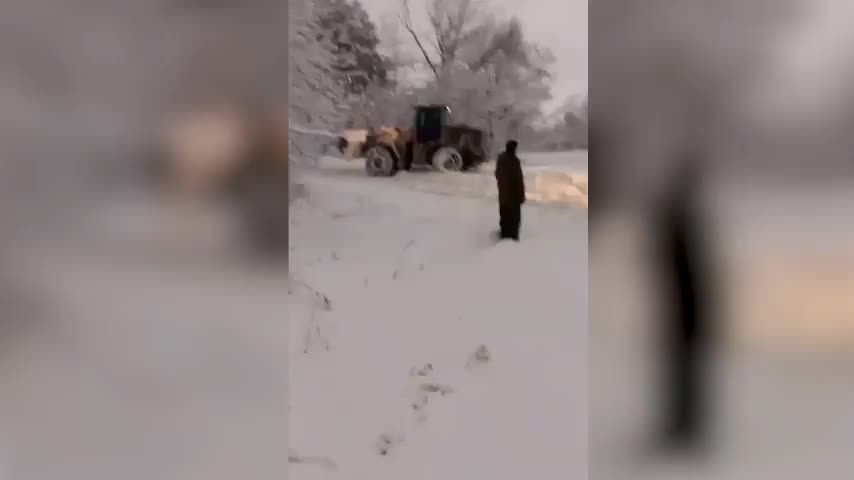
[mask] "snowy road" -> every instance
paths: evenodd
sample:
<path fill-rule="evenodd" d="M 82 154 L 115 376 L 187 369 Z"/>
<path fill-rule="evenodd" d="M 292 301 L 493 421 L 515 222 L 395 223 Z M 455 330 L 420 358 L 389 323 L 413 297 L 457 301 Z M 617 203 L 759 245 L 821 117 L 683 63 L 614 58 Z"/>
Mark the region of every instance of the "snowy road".
<path fill-rule="evenodd" d="M 440 175 L 413 173 L 390 179 L 365 178 L 360 168 L 338 168 L 304 176 L 312 197 L 292 207 L 291 262 L 294 290 L 290 313 L 290 443 L 293 479 L 470 479 L 474 478 L 515 479 L 546 471 L 555 478 L 584 478 L 587 468 L 586 391 L 587 349 L 587 210 L 568 203 L 525 205 L 522 243 L 492 245 L 488 235 L 497 228 L 497 206 L 479 175 L 444 177 L 446 190 L 437 189 Z"/>
<path fill-rule="evenodd" d="M 588 203 L 588 189 L 587 156 L 586 152 L 557 152 L 521 154 L 528 200 L 534 203 L 547 204 L 563 204 L 567 203 L 585 208 Z M 410 190 L 456 197 L 487 198 L 495 198 L 497 194 L 494 175 L 495 161 L 482 165 L 479 171 L 463 174 L 440 174 L 430 171 L 402 172 L 390 179 L 372 179 L 373 184 L 386 183 Z M 347 162 L 337 157 L 325 157 L 320 159 L 317 173 L 335 178 L 346 177 L 366 181 L 363 161 L 358 159 Z"/>

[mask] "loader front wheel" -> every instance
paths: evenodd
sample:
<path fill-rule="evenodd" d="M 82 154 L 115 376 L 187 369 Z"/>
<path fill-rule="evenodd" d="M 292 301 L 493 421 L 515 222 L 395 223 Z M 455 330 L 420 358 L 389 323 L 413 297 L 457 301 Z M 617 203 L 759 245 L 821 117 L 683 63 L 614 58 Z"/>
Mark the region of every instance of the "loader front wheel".
<path fill-rule="evenodd" d="M 369 176 L 384 176 L 389 177 L 395 175 L 398 170 L 394 156 L 390 150 L 382 146 L 373 146 L 365 153 L 365 165 L 366 171 Z"/>

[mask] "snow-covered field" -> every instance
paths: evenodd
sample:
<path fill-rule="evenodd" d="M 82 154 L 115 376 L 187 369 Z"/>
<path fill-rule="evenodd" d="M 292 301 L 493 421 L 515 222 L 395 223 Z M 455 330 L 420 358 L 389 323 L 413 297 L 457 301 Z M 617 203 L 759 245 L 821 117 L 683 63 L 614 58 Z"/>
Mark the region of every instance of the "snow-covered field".
<path fill-rule="evenodd" d="M 549 200 L 535 199 L 524 205 L 521 243 L 494 244 L 489 237 L 498 225 L 493 178 L 487 167 L 479 174 L 443 175 L 425 172 L 402 174 L 392 179 L 366 178 L 360 164 L 347 164 L 341 159 L 324 159 L 319 168 L 301 176 L 311 195 L 291 206 L 291 259 L 289 447 L 292 479 L 516 479 L 547 472 L 548 478 L 585 478 L 587 473 L 587 227 L 586 196 L 575 182 L 587 173 L 577 165 L 560 165 L 540 158 L 572 193 Z M 529 193 L 536 194 L 537 178 L 528 178 Z"/>

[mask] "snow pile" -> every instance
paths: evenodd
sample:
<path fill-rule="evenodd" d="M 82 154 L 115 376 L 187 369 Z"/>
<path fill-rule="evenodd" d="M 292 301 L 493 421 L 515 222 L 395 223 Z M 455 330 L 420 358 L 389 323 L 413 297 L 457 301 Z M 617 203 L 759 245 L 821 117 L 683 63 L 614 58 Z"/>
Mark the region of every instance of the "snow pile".
<path fill-rule="evenodd" d="M 522 243 L 495 243 L 488 237 L 497 224 L 494 200 L 431 195 L 401 188 L 395 183 L 416 173 L 389 180 L 316 177 L 311 182 L 312 197 L 293 209 L 290 326 L 290 421 L 291 473 L 295 479 L 335 478 L 410 479 L 515 479 L 543 471 L 555 478 L 582 478 L 586 473 L 587 220 L 585 210 L 525 206 Z"/>
<path fill-rule="evenodd" d="M 569 203 L 586 209 L 588 205 L 588 179 L 587 174 L 578 174 L 569 172 L 551 171 L 538 171 L 526 173 L 526 189 L 529 200 L 552 203 Z"/>

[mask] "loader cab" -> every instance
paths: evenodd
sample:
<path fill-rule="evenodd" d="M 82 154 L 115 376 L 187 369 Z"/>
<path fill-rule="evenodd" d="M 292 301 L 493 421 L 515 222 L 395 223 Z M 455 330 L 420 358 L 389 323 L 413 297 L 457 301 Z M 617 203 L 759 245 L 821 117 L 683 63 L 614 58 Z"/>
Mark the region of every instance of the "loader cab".
<path fill-rule="evenodd" d="M 443 105 L 416 106 L 415 119 L 415 142 L 419 143 L 440 142 L 442 137 L 443 127 L 448 124 L 450 113 L 450 108 Z"/>

